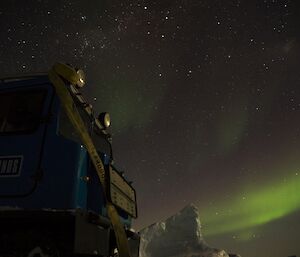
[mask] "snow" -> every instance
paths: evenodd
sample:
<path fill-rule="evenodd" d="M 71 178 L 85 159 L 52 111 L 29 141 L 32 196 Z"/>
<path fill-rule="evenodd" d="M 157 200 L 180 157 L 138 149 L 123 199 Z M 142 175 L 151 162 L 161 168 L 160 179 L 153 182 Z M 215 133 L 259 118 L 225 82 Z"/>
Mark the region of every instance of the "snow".
<path fill-rule="evenodd" d="M 200 216 L 198 210 L 194 205 L 190 204 L 173 216 L 172 216 L 165 221 L 155 223 L 140 231 L 141 238 L 140 253 L 139 257 L 230 257 L 224 250 L 220 250 L 209 247 L 204 240 L 201 230 Z"/>

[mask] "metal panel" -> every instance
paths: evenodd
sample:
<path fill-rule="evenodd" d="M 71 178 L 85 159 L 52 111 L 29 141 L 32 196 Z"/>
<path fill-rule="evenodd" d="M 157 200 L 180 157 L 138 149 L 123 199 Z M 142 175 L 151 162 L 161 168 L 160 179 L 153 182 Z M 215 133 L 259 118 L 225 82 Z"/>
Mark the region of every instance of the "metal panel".
<path fill-rule="evenodd" d="M 109 188 L 110 198 L 112 202 L 112 203 L 123 210 L 131 216 L 136 218 L 137 216 L 137 211 L 136 196 L 135 191 L 123 177 L 115 170 L 111 167 L 110 168 L 109 176 L 110 184 L 110 190 Z"/>
<path fill-rule="evenodd" d="M 23 156 L 0 156 L 0 178 L 3 177 L 15 177 L 20 176 L 21 168 L 22 168 Z"/>
<path fill-rule="evenodd" d="M 78 213 L 76 217 L 75 238 L 75 243 L 74 250 L 75 254 L 89 254 L 105 256 L 109 256 L 109 251 L 110 241 L 109 243 L 110 235 L 110 229 L 105 229 L 101 227 L 94 224 L 89 223 L 87 215 L 83 213 Z"/>

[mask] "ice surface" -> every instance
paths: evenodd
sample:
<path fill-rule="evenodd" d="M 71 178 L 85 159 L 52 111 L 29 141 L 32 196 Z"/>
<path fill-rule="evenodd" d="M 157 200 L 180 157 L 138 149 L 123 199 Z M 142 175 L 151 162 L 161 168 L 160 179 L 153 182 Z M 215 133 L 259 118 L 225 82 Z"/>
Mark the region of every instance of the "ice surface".
<path fill-rule="evenodd" d="M 230 257 L 224 250 L 220 250 L 209 247 L 204 240 L 201 230 L 200 216 L 198 210 L 194 205 L 190 204 L 173 216 L 162 222 L 158 222 L 149 226 L 141 231 L 140 257 Z"/>

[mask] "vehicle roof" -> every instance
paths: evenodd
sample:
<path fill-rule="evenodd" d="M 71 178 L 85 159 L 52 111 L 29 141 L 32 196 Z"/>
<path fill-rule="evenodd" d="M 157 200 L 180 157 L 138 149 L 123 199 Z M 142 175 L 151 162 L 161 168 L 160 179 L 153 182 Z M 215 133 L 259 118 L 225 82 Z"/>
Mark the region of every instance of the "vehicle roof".
<path fill-rule="evenodd" d="M 47 73 L 36 73 L 32 74 L 24 74 L 17 76 L 13 76 L 2 78 L 0 78 L 0 88 L 1 90 L 2 85 L 5 90 L 9 88 L 33 86 L 37 85 L 48 84 L 52 84 L 50 81 Z M 100 135 L 104 135 L 107 137 L 109 134 L 96 122 L 96 127 L 95 125 L 96 130 L 97 128 L 100 130 L 98 131 Z M 84 110 L 86 109 L 82 106 L 84 105 L 79 104 L 79 108 L 80 108 Z M 76 93 L 75 96 L 73 91 L 73 96 L 78 102 L 78 99 L 76 99 Z M 87 115 L 91 115 L 90 114 L 87 113 Z M 92 115 L 95 118 L 93 114 Z"/>
<path fill-rule="evenodd" d="M 0 86 L 8 86 L 6 85 L 17 86 L 23 85 L 25 86 L 30 85 L 34 85 L 44 83 L 50 83 L 47 73 L 36 73 L 34 74 L 24 74 L 17 76 L 12 76 L 1 78 L 0 79 Z"/>

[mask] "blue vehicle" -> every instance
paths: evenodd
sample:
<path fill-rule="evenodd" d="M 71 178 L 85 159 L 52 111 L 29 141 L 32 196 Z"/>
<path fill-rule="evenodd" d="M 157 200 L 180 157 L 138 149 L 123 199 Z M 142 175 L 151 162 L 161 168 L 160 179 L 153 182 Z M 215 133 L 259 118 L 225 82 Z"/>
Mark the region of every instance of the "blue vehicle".
<path fill-rule="evenodd" d="M 53 257 L 78 255 L 87 256 L 116 256 L 116 238 L 105 207 L 105 198 L 97 174 L 89 156 L 65 112 L 52 84 L 46 73 L 27 76 L 2 79 L 0 83 L 0 256 L 40 257 L 49 256 Z M 78 90 L 75 86 L 69 85 L 71 94 L 75 104 L 104 165 L 106 177 L 108 182 L 107 196 L 117 209 L 119 215 L 126 232 L 131 250 L 132 256 L 138 256 L 139 235 L 131 229 L 132 218 L 137 218 L 136 196 L 135 191 L 131 185 L 113 165 L 111 138 L 107 131 L 110 121 L 107 113 L 102 113 L 96 118 L 91 107 L 86 103 Z"/>

